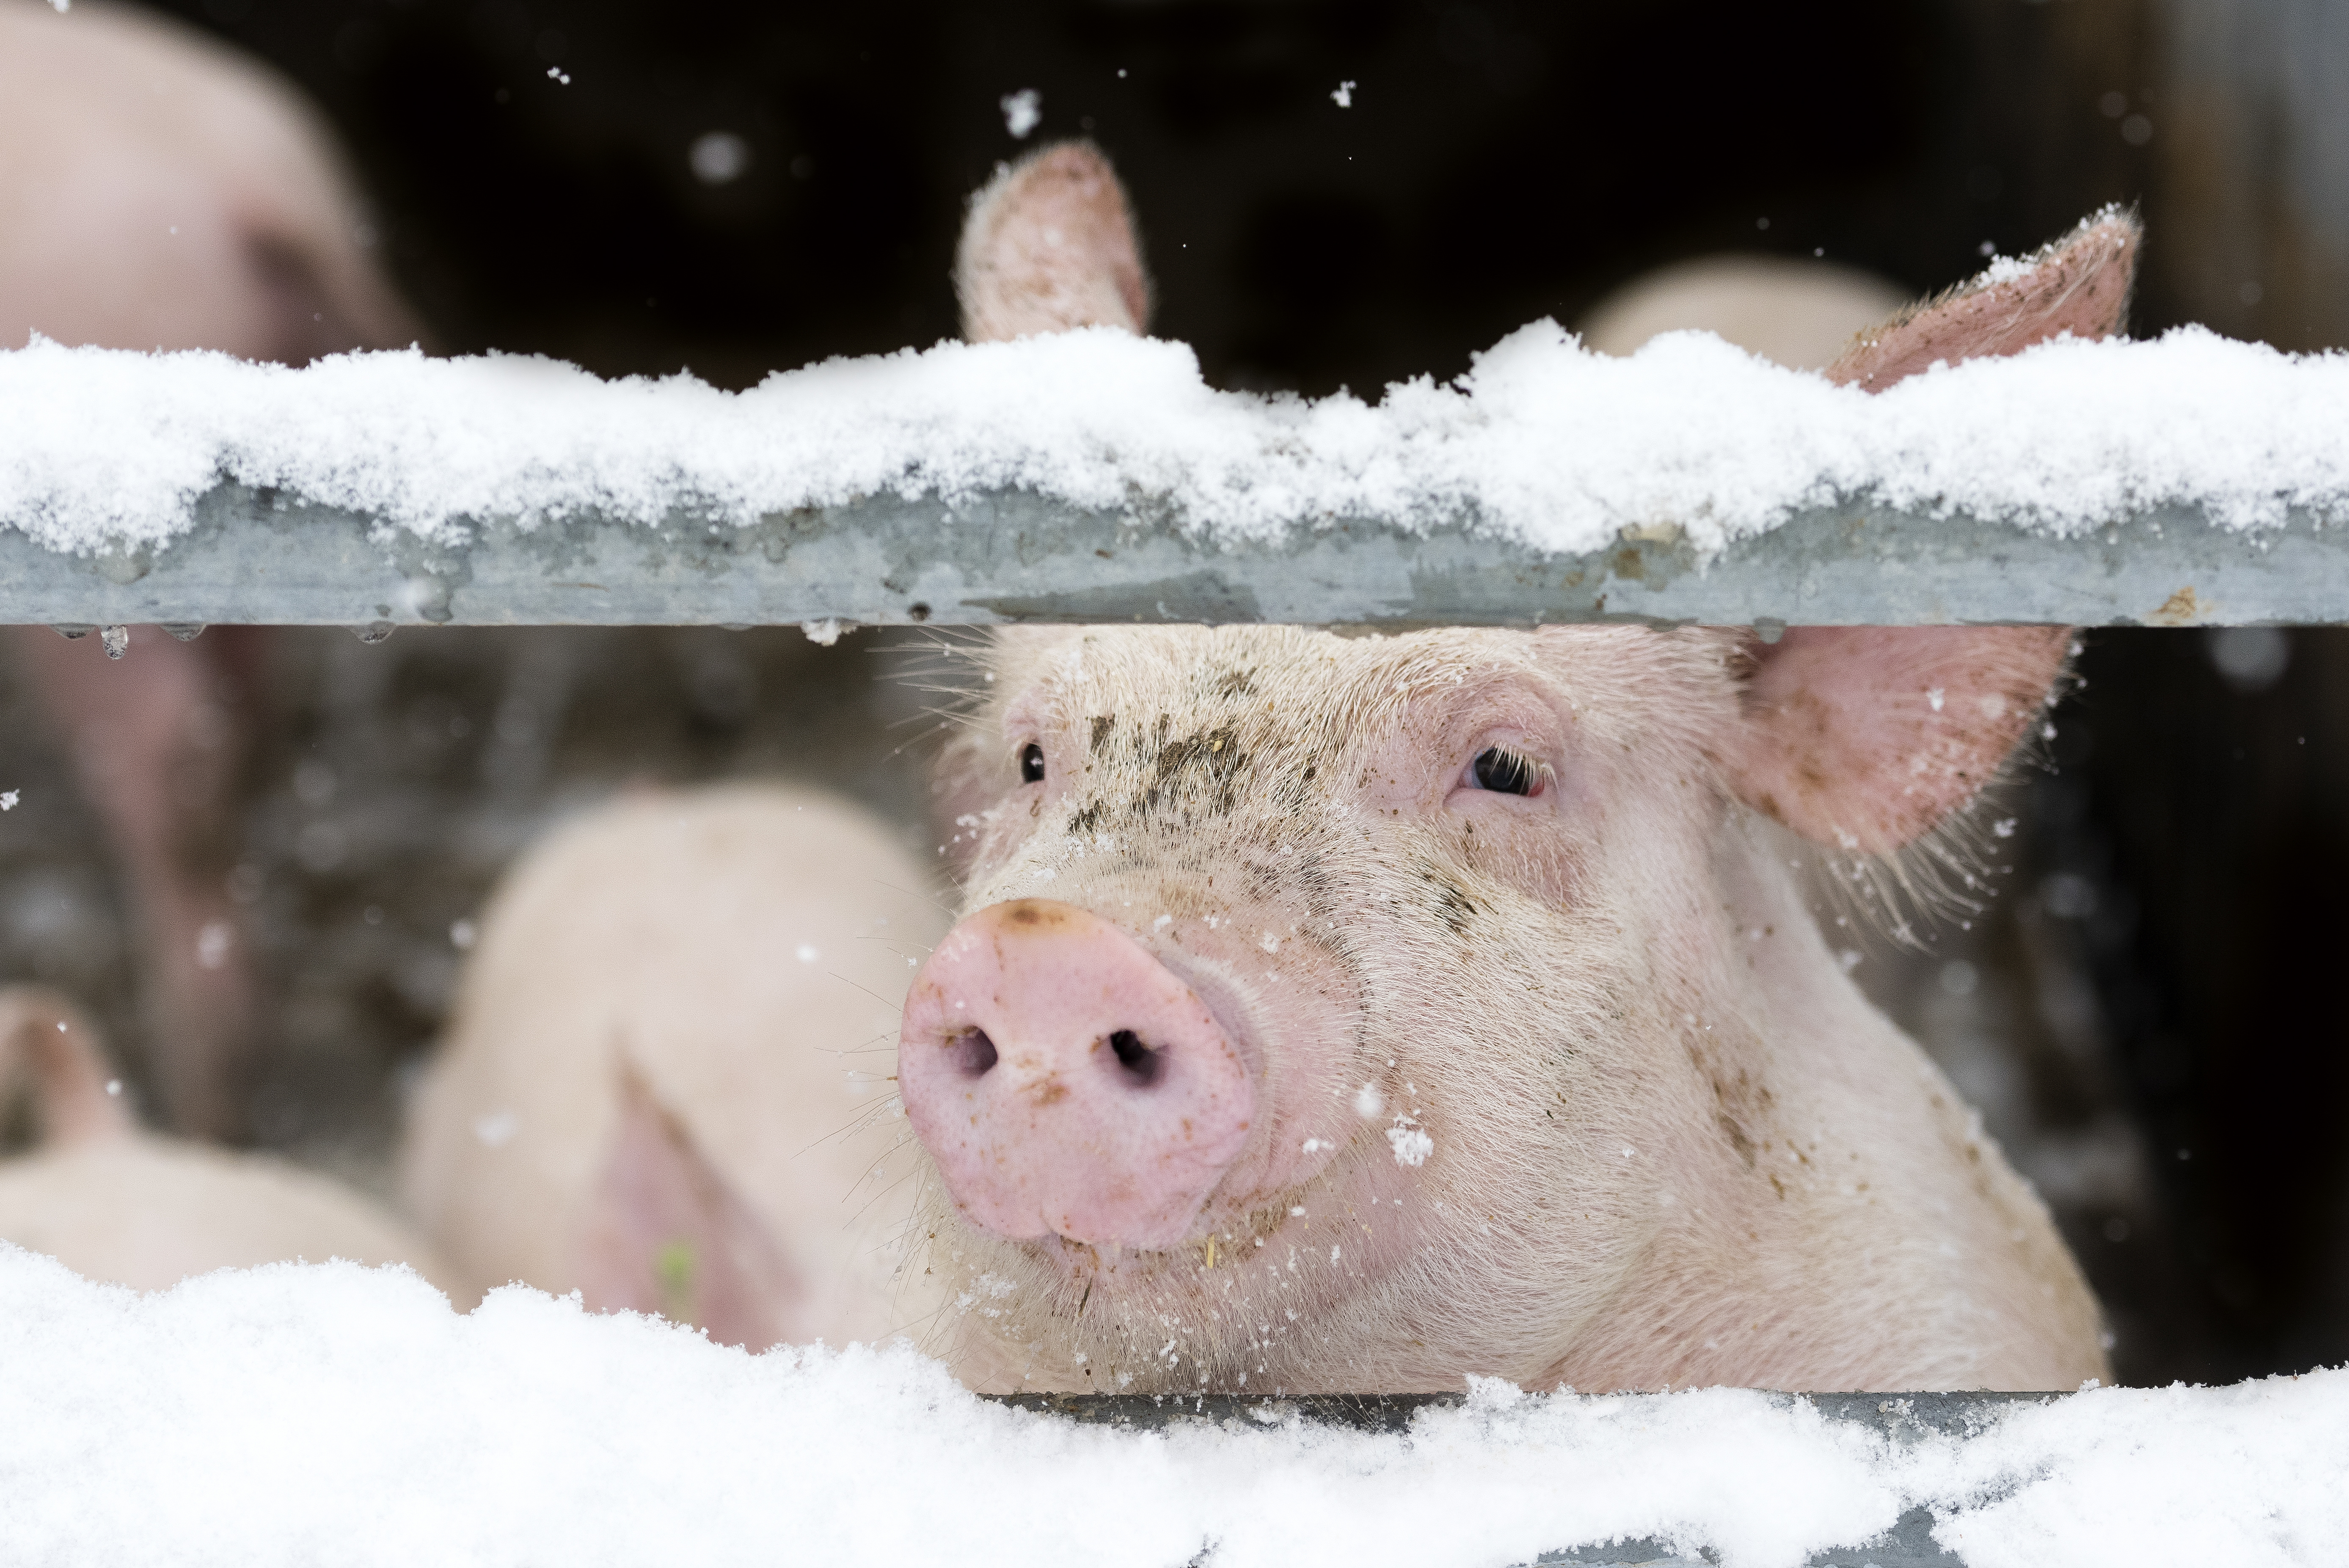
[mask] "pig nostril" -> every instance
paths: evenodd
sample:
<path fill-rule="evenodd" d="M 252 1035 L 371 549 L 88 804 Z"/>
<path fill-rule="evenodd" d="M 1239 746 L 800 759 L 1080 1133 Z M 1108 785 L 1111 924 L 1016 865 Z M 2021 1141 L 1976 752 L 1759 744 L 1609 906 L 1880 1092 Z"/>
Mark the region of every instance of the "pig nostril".
<path fill-rule="evenodd" d="M 985 1075 L 998 1062 L 998 1053 L 990 1038 L 984 1031 L 972 1029 L 947 1042 L 947 1048 L 953 1055 L 957 1067 L 968 1079 Z"/>
<path fill-rule="evenodd" d="M 1133 1031 L 1119 1031 L 1110 1036 L 1110 1043 L 1122 1070 L 1139 1086 L 1147 1086 L 1157 1081 L 1163 1067 L 1162 1053 L 1146 1046 Z"/>

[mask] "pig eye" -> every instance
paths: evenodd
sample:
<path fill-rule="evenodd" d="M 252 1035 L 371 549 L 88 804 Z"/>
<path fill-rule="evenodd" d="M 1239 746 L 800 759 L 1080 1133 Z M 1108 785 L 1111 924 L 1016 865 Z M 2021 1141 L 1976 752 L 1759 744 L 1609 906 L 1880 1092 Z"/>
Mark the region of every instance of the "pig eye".
<path fill-rule="evenodd" d="M 1544 770 L 1532 760 L 1506 747 L 1488 747 L 1475 757 L 1463 784 L 1485 790 L 1529 797 L 1539 794 L 1544 785 Z"/>
<path fill-rule="evenodd" d="M 1045 775 L 1045 759 L 1040 744 L 1030 742 L 1024 747 L 1019 754 L 1020 775 L 1023 783 L 1041 782 Z"/>

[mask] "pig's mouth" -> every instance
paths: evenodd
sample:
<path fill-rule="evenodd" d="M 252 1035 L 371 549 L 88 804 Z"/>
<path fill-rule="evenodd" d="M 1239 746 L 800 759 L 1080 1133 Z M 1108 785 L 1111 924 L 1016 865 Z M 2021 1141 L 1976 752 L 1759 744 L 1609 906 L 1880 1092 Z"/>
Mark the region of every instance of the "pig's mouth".
<path fill-rule="evenodd" d="M 1350 1365 L 1330 1337 L 1360 1314 L 1353 1303 L 1393 1288 L 1448 1220 L 1440 1202 L 1396 1163 L 1380 1128 L 1351 1117 L 1353 1136 L 1319 1150 L 1309 1168 L 1270 1168 L 1269 1144 L 1295 1152 L 1308 1139 L 1294 1124 L 1268 1137 L 1233 1168 L 1173 1244 L 1149 1247 L 1083 1241 L 1060 1231 L 1010 1238 L 954 1212 L 934 1212 L 932 1263 L 958 1282 L 949 1299 L 984 1384 L 1097 1392 L 1296 1391 L 1340 1386 Z"/>
<path fill-rule="evenodd" d="M 1181 1243 L 1155 1249 L 1088 1243 L 1058 1233 L 1014 1241 L 959 1223 L 946 1248 L 963 1283 L 957 1294 L 957 1315 L 984 1345 L 978 1365 L 1009 1374 L 1011 1386 L 1106 1392 L 1295 1392 L 1344 1382 L 1329 1366 L 1334 1325 L 1351 1319 L 1350 1300 L 1382 1288 L 1408 1253 L 1396 1231 L 1361 1221 L 1399 1210 L 1367 1206 L 1386 1151 L 1367 1137 L 1335 1153 L 1335 1163 L 1281 1190 L 1217 1200 Z"/>
<path fill-rule="evenodd" d="M 1024 1244 L 1040 1250 L 1071 1280 L 1087 1282 L 1108 1273 L 1149 1273 L 1158 1272 L 1243 1267 L 1277 1241 L 1290 1223 L 1292 1212 L 1304 1209 L 1302 1188 L 1295 1193 L 1262 1201 L 1224 1221 L 1202 1227 L 1194 1235 L 1172 1247 L 1137 1248 L 1089 1242 L 1056 1233 Z"/>
<path fill-rule="evenodd" d="M 1243 1190 L 1216 1192 L 1195 1219 L 1186 1235 L 1174 1245 L 1135 1246 L 1092 1241 L 1060 1233 L 999 1243 L 1018 1249 L 1048 1274 L 1055 1313 L 1075 1317 L 1105 1300 L 1159 1301 L 1170 1295 L 1220 1291 L 1260 1276 L 1282 1276 L 1291 1283 L 1273 1288 L 1287 1294 L 1312 1282 L 1311 1297 L 1322 1301 L 1383 1271 L 1387 1239 L 1363 1220 L 1403 1213 L 1388 1182 L 1381 1179 L 1382 1144 L 1367 1132 L 1341 1147 L 1332 1145 L 1309 1169 L 1282 1171 L 1289 1179 L 1271 1191 L 1251 1182 Z M 1257 1169 L 1235 1176 L 1268 1174 L 1256 1159 Z"/>

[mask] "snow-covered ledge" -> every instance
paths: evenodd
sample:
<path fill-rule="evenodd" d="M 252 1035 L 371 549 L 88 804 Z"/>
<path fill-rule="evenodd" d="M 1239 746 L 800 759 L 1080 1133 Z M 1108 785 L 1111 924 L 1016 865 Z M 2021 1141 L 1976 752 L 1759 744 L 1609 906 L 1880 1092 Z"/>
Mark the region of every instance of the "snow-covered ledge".
<path fill-rule="evenodd" d="M 33 346 L 0 355 L 0 620 L 39 623 L 212 622 L 410 624 L 1110 621 L 1909 623 L 2005 620 L 2100 625 L 2349 621 L 2349 356 L 2290 357 L 2190 328 L 2148 343 L 2059 341 L 2012 358 L 1936 369 L 1873 397 L 1756 361 L 1707 336 L 1671 335 L 1621 361 L 1587 354 L 1550 323 L 1536 323 L 1479 357 L 1467 376 L 1312 401 L 1211 390 L 1186 347 L 1106 331 L 820 364 L 730 395 L 688 378 L 608 382 L 543 359 L 357 356 L 291 370 L 202 355 L 151 356 Z"/>
<path fill-rule="evenodd" d="M 591 1315 L 569 1301 L 512 1286 L 464 1316 L 413 1273 L 336 1263 L 218 1272 L 143 1299 L 0 1242 L 0 1562 L 52 1564 L 519 1564 L 1134 1565 L 1412 1564 L 1413 1568 L 1498 1568 L 1513 1563 L 1717 1563 L 1725 1568 L 1961 1563 L 1971 1567 L 2338 1563 L 2349 1536 L 2349 1370 L 2209 1389 L 2106 1389 L 2042 1399 L 1870 1396 L 1812 1401 L 1735 1389 L 1578 1398 L 1478 1383 L 1450 1402 L 1362 1424 L 1323 1423 L 1276 1400 L 1200 1409 L 1187 1424 L 1085 1424 L 979 1400 L 911 1348 L 780 1350 L 754 1357 L 651 1318 Z"/>

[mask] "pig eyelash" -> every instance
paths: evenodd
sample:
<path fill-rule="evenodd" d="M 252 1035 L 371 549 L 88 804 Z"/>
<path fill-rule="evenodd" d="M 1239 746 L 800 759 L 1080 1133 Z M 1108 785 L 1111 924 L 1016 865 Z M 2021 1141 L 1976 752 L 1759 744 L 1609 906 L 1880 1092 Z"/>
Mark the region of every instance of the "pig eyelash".
<path fill-rule="evenodd" d="M 1551 767 L 1506 746 L 1490 746 L 1480 751 L 1463 772 L 1460 787 L 1534 798 L 1543 794 L 1555 777 Z"/>

